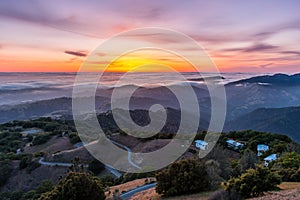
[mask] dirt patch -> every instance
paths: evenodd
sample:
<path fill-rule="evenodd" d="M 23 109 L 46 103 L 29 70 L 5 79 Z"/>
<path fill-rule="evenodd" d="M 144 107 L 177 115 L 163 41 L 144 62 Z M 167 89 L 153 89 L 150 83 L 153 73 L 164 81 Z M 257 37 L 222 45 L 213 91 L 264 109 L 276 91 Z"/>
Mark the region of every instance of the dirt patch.
<path fill-rule="evenodd" d="M 79 158 L 81 162 L 88 163 L 92 160 L 93 160 L 93 157 L 88 151 L 85 147 L 80 147 L 75 149 L 64 151 L 62 152 L 53 156 L 50 156 L 45 159 L 46 161 L 53 162 L 59 162 L 70 163 L 77 157 Z"/>
<path fill-rule="evenodd" d="M 59 151 L 68 150 L 74 148 L 73 144 L 71 144 L 68 137 L 61 137 L 53 136 L 49 141 L 44 144 L 33 146 L 26 146 L 24 149 L 24 153 L 28 153 L 43 152 L 50 154 L 52 154 Z"/>
<path fill-rule="evenodd" d="M 140 153 L 152 152 L 156 150 L 160 149 L 169 143 L 172 140 L 166 139 L 154 139 L 154 140 L 143 142 L 138 143 L 132 150 L 134 152 L 142 152 Z"/>
<path fill-rule="evenodd" d="M 115 134 L 110 137 L 110 139 L 126 146 L 130 148 L 131 149 L 132 149 L 141 142 L 139 139 L 131 136 L 128 136 L 119 134 Z"/>
<path fill-rule="evenodd" d="M 153 188 L 137 193 L 130 198 L 130 200 L 142 200 L 140 199 L 147 200 L 160 200 L 161 198 L 159 194 L 157 194 L 155 188 Z"/>
<path fill-rule="evenodd" d="M 270 192 L 266 193 L 266 195 L 261 197 L 255 198 L 250 199 L 252 200 L 272 200 L 276 199 L 285 200 L 299 200 L 300 198 L 300 190 L 298 189 L 292 189 L 294 190 L 289 190 L 274 192 Z"/>
<path fill-rule="evenodd" d="M 51 166 L 41 166 L 34 170 L 30 172 L 29 173 L 26 169 L 22 170 L 19 170 L 18 165 L 18 161 L 14 161 L 13 165 L 14 169 L 11 176 L 8 181 L 6 185 L 1 188 L 1 191 L 14 191 L 18 190 L 27 191 L 34 189 L 38 187 L 42 181 L 47 180 L 51 180 L 56 183 L 59 179 L 59 177 L 63 176 L 67 173 L 67 168 L 63 167 Z"/>
<path fill-rule="evenodd" d="M 282 182 L 278 187 L 283 190 L 287 190 L 298 189 L 300 190 L 300 182 Z"/>
<path fill-rule="evenodd" d="M 119 193 L 125 192 L 131 190 L 140 186 L 143 186 L 145 184 L 145 180 L 148 179 L 148 181 L 153 180 L 155 180 L 155 178 L 142 178 L 144 179 L 139 179 L 122 184 L 115 186 L 110 187 L 108 192 L 106 192 L 107 198 L 110 199 L 113 197 L 113 194 L 116 189 L 117 191 L 118 189 Z"/>
<path fill-rule="evenodd" d="M 137 193 L 130 198 L 130 200 L 168 200 L 207 200 L 211 194 L 211 192 L 206 192 L 195 194 L 178 196 L 174 197 L 162 197 L 158 194 L 156 192 L 155 188 L 153 188 Z"/>

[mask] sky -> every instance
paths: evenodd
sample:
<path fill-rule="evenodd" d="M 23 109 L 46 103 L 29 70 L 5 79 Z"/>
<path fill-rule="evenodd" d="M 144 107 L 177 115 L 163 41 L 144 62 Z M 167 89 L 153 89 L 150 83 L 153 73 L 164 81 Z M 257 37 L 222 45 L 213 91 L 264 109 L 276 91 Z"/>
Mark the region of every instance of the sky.
<path fill-rule="evenodd" d="M 221 72 L 272 72 L 295 73 L 300 72 L 300 1 L 296 0 L 254 0 L 250 1 L 230 0 L 207 1 L 195 0 L 184 1 L 174 0 L 92 0 L 88 1 L 80 0 L 53 0 L 49 1 L 33 0 L 20 1 L 16 0 L 0 0 L 0 72 L 58 72 L 62 71 L 69 72 L 76 72 L 89 54 L 103 42 L 121 32 L 144 27 L 159 27 L 173 30 L 184 33 L 199 43 L 206 51 Z M 145 64 L 149 61 L 153 62 L 153 55 L 158 55 L 158 64 L 177 64 L 174 68 L 179 71 L 187 71 L 191 69 L 186 65 L 174 62 L 161 63 L 164 58 L 165 54 L 152 54 L 151 59 L 147 58 L 147 54 L 138 53 L 139 56 L 125 55 L 111 65 L 111 71 L 126 71 L 131 70 L 133 65 Z M 170 41 L 166 38 L 158 42 L 170 47 Z M 144 39 L 150 42 L 153 36 L 145 34 Z M 180 47 L 180 41 L 173 41 L 171 45 Z M 197 57 L 193 49 L 185 49 L 192 54 Z M 131 41 L 140 39 L 133 35 Z M 106 57 L 107 52 L 98 56 Z M 95 66 L 103 64 L 95 61 Z M 118 48 L 116 44 L 113 48 Z"/>

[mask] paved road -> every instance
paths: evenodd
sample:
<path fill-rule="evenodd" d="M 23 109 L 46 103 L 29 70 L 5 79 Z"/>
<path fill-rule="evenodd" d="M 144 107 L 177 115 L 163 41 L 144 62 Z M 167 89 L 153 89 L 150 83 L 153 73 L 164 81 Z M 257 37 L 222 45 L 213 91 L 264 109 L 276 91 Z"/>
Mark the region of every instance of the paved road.
<path fill-rule="evenodd" d="M 108 165 L 105 165 L 105 168 L 112 174 L 118 178 L 120 178 L 122 175 L 119 171 Z"/>
<path fill-rule="evenodd" d="M 44 161 L 44 160 L 43 156 L 42 158 L 40 158 L 38 162 L 42 165 L 53 166 L 69 167 L 73 166 L 73 164 L 71 163 L 54 162 L 50 162 Z M 112 167 L 108 165 L 105 165 L 105 168 L 111 173 L 118 178 L 121 177 L 122 174 L 118 171 Z M 87 167 L 88 167 L 88 165 L 84 166 Z"/>
<path fill-rule="evenodd" d="M 131 196 L 132 197 L 135 194 L 142 191 L 148 190 L 148 189 L 156 187 L 156 183 L 151 183 L 153 184 L 148 184 L 134 189 L 124 193 L 119 196 L 124 200 L 129 200 Z"/>
<path fill-rule="evenodd" d="M 114 141 L 110 141 L 115 144 L 116 144 L 116 145 L 121 147 L 122 148 L 123 148 L 128 151 L 128 162 L 133 166 L 139 169 L 141 169 L 141 167 L 134 163 L 131 159 L 131 149 L 126 146 Z"/>
<path fill-rule="evenodd" d="M 70 167 L 74 164 L 70 163 L 54 162 L 46 162 L 45 163 L 44 158 L 40 158 L 39 163 L 43 165 L 54 166 Z M 134 163 L 131 159 L 131 149 L 126 146 L 114 141 L 111 142 L 113 143 L 128 151 L 128 162 L 133 166 L 139 169 L 141 169 L 139 166 Z M 121 177 L 122 174 L 117 170 L 113 168 L 113 167 L 109 165 L 105 165 L 105 168 L 112 174 L 118 178 Z M 72 152 L 82 147 L 77 147 L 77 148 L 69 150 L 62 151 L 54 154 L 52 155 L 58 155 L 64 153 Z"/>
<path fill-rule="evenodd" d="M 48 162 L 44 161 L 44 158 L 43 157 L 39 159 L 39 164 L 43 165 L 52 166 L 59 166 L 66 167 L 70 167 L 74 164 L 70 163 L 55 162 Z"/>

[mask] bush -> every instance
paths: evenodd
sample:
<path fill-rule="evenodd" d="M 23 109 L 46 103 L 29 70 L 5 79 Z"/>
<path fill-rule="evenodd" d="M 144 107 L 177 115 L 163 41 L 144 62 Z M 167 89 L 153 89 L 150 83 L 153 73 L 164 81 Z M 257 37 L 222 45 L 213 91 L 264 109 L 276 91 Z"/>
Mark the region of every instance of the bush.
<path fill-rule="evenodd" d="M 114 180 L 112 176 L 108 175 L 107 175 L 105 176 L 104 176 L 100 179 L 102 184 L 104 185 L 102 186 L 109 187 L 113 186 L 115 181 Z"/>
<path fill-rule="evenodd" d="M 181 160 L 170 165 L 167 169 L 163 170 L 156 175 L 157 182 L 156 189 L 157 192 L 166 196 L 180 195 L 194 193 L 209 190 L 210 184 L 210 180 L 208 176 L 204 162 L 199 160 L 193 159 L 189 159 L 185 160 Z"/>
<path fill-rule="evenodd" d="M 272 170 L 278 172 L 279 175 L 282 176 L 282 180 L 285 181 L 300 181 L 300 155 L 295 152 L 289 152 L 291 153 L 286 153 L 282 155 L 282 157 L 270 164 Z"/>
<path fill-rule="evenodd" d="M 21 170 L 27 168 L 27 167 L 31 161 L 31 158 L 27 157 L 22 157 L 20 162 L 19 165 L 19 169 Z"/>
<path fill-rule="evenodd" d="M 70 142 L 73 144 L 77 144 L 75 143 L 81 142 L 81 140 L 77 133 L 70 133 L 69 136 Z"/>
<path fill-rule="evenodd" d="M 33 140 L 32 143 L 32 145 L 38 145 L 46 143 L 51 137 L 51 135 L 49 134 L 45 134 L 41 135 L 36 135 Z"/>
<path fill-rule="evenodd" d="M 99 161 L 95 159 L 91 161 L 88 166 L 88 170 L 92 172 L 93 174 L 97 175 L 102 171 L 105 169 L 105 165 Z"/>
<path fill-rule="evenodd" d="M 23 144 L 22 139 L 22 135 L 20 133 L 10 132 L 2 132 L 4 133 L 0 133 L 0 152 L 5 153 L 12 152 L 16 152 L 17 149 L 22 147 Z"/>
<path fill-rule="evenodd" d="M 265 192 L 269 191 L 276 190 L 278 189 L 277 185 L 281 183 L 281 179 L 280 179 L 279 175 L 276 174 L 271 172 L 268 168 L 264 167 L 257 167 L 256 170 L 252 169 L 247 170 L 246 173 L 245 173 L 240 176 L 236 178 L 231 178 L 226 184 L 225 182 L 226 191 L 231 192 L 236 192 L 245 198 L 256 197 L 261 195 Z"/>
<path fill-rule="evenodd" d="M 65 178 L 59 182 L 57 186 L 55 186 L 53 190 L 42 195 L 39 199 L 42 200 L 63 200 L 67 199 L 72 200 L 95 199 L 99 200 L 103 200 L 106 198 L 104 192 L 103 187 L 100 181 L 97 177 L 93 177 L 92 175 L 88 173 L 78 172 L 69 172 Z"/>
<path fill-rule="evenodd" d="M 6 183 L 10 176 L 12 171 L 12 167 L 10 163 L 7 161 L 1 161 L 0 164 L 0 187 L 6 184 Z"/>

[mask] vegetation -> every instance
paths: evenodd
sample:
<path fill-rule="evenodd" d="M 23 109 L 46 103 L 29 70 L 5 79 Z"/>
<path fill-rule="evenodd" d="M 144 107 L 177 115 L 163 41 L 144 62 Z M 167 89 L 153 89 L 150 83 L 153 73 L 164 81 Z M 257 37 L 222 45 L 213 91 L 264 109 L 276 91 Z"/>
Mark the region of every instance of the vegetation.
<path fill-rule="evenodd" d="M 290 152 L 282 155 L 281 158 L 280 158 L 270 165 L 271 170 L 274 171 L 278 172 L 279 175 L 281 175 L 283 181 L 296 181 L 296 182 L 300 181 L 300 155 L 295 152 Z"/>
<path fill-rule="evenodd" d="M 0 187 L 4 185 L 6 183 L 10 176 L 12 171 L 12 167 L 10 163 L 7 161 L 0 161 Z"/>
<path fill-rule="evenodd" d="M 34 136 L 34 137 L 32 141 L 32 145 L 35 146 L 33 145 L 38 145 L 46 143 L 51 137 L 51 134 L 41 134 Z"/>
<path fill-rule="evenodd" d="M 20 133 L 16 132 L 10 132 L 7 131 L 0 133 L 0 152 L 3 153 L 14 152 L 23 145 L 22 136 Z"/>
<path fill-rule="evenodd" d="M 236 192 L 245 198 L 256 197 L 257 197 L 268 191 L 276 190 L 278 189 L 277 185 L 281 183 L 281 181 L 280 176 L 276 174 L 271 172 L 268 168 L 262 167 L 258 167 L 255 169 L 250 169 L 240 176 L 236 178 L 232 178 L 225 184 L 226 190 L 226 191 L 231 192 Z"/>
<path fill-rule="evenodd" d="M 73 144 L 77 144 L 75 143 L 81 142 L 81 140 L 77 133 L 70 133 L 69 136 L 70 142 Z"/>
<path fill-rule="evenodd" d="M 66 200 L 64 199 L 73 200 L 80 200 L 84 199 L 97 200 L 103 200 L 106 198 L 105 196 L 103 187 L 100 181 L 97 177 L 93 177 L 91 174 L 82 172 L 69 172 L 65 178 L 63 180 L 59 181 L 58 185 L 55 186 L 53 190 L 42 195 L 39 199 L 40 200 Z"/>
<path fill-rule="evenodd" d="M 253 131 L 232 132 L 226 134 L 222 134 L 218 143 L 208 155 L 204 159 L 200 160 L 195 158 L 191 159 L 180 160 L 155 174 L 154 172 L 137 174 L 125 173 L 119 178 L 114 180 L 112 176 L 104 176 L 100 180 L 92 175 L 98 175 L 104 168 L 104 164 L 96 160 L 92 160 L 89 164 L 88 170 L 92 173 L 87 173 L 83 171 L 83 165 L 78 164 L 73 167 L 73 172 L 69 172 L 66 178 L 60 180 L 56 186 L 51 182 L 42 183 L 39 188 L 30 188 L 30 191 L 18 191 L 1 193 L 1 197 L 8 199 L 55 199 L 104 199 L 103 186 L 108 187 L 128 182 L 132 180 L 156 176 L 157 182 L 157 192 L 166 196 L 182 195 L 207 191 L 213 191 L 220 188 L 222 182 L 226 182 L 224 191 L 216 192 L 213 196 L 217 199 L 236 199 L 252 197 L 261 195 L 266 191 L 277 189 L 276 185 L 280 182 L 280 177 L 284 181 L 300 181 L 300 146 L 285 135 L 280 135 Z M 72 144 L 81 142 L 72 121 L 65 121 L 53 120 L 49 118 L 43 118 L 41 119 L 26 121 L 15 121 L 0 126 L 0 187 L 4 185 L 11 175 L 13 160 L 20 160 L 19 165 L 19 169 L 28 173 L 39 166 L 37 161 L 39 156 L 47 155 L 47 151 L 43 152 L 34 152 L 30 155 L 23 152 L 16 154 L 17 149 L 23 149 L 26 143 L 30 142 L 34 145 L 42 144 L 46 142 L 54 135 L 60 136 L 62 132 L 66 132 Z M 127 135 L 117 128 L 109 113 L 99 115 L 106 134 L 117 132 L 123 135 Z M 230 138 L 245 143 L 245 149 L 237 152 L 227 148 L 226 140 Z M 140 142 L 156 139 L 171 139 L 174 135 L 168 132 L 165 133 L 161 132 L 150 138 L 140 139 Z M 44 130 L 45 134 L 40 134 L 24 136 L 20 134 L 26 128 L 38 128 Z M 275 161 L 270 163 L 269 167 L 262 167 L 264 163 L 263 158 L 272 153 L 276 153 L 279 158 Z M 269 145 L 270 149 L 260 157 L 257 156 L 256 148 L 257 144 L 265 144 Z M 197 157 L 197 148 L 189 148 L 190 156 Z M 204 139 L 207 132 L 201 132 L 196 135 L 196 139 Z M 136 116 L 140 116 L 141 113 L 135 112 Z"/>
<path fill-rule="evenodd" d="M 206 170 L 206 166 L 204 162 L 196 159 L 188 159 L 186 160 L 182 160 L 174 163 L 170 165 L 167 169 L 163 170 L 156 175 L 157 182 L 156 191 L 160 194 L 167 196 L 172 196 L 176 195 L 189 194 L 209 190 L 210 186 L 210 179 Z"/>
<path fill-rule="evenodd" d="M 88 170 L 92 172 L 93 174 L 97 175 L 102 171 L 105 169 L 105 165 L 99 161 L 95 159 L 91 161 L 88 166 Z"/>
<path fill-rule="evenodd" d="M 48 192 L 52 190 L 54 186 L 53 182 L 49 181 L 43 181 L 39 186 L 39 187 L 34 190 L 31 190 L 27 192 L 19 191 L 19 190 L 9 193 L 11 192 L 4 192 L 0 193 L 0 199 L 15 200 L 35 200 L 39 199 L 42 194 Z"/>

